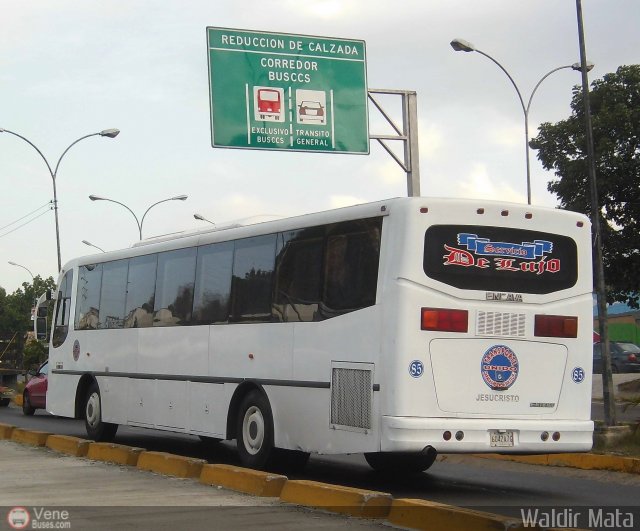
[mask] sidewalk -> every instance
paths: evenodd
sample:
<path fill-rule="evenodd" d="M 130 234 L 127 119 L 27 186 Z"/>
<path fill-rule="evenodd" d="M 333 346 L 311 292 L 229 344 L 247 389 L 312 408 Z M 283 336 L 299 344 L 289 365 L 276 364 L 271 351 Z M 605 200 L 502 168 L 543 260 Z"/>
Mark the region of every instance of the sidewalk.
<path fill-rule="evenodd" d="M 69 529 L 114 530 L 139 529 L 143 530 L 178 529 L 260 529 L 292 529 L 329 530 L 346 528 L 356 530 L 385 528 L 383 523 L 372 520 L 353 518 L 305 509 L 279 502 L 277 498 L 261 498 L 201 484 L 195 481 L 159 475 L 129 466 L 122 466 L 68 456 L 47 449 L 28 446 L 0 439 L 0 467 L 2 482 L 0 490 L 0 530 L 9 529 L 7 514 L 13 507 L 24 507 L 29 513 L 32 521 L 43 514 L 40 509 L 58 510 L 56 523 L 62 521 L 60 510 L 68 511 Z"/>

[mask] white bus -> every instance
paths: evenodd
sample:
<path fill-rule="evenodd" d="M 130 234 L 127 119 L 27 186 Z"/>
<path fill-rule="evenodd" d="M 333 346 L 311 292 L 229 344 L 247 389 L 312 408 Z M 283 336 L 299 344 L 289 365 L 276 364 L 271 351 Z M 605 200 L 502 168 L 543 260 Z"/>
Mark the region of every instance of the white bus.
<path fill-rule="evenodd" d="M 428 469 L 438 452 L 542 453 L 588 451 L 592 444 L 593 423 L 590 419 L 592 356 L 592 283 L 589 221 L 580 214 L 545 208 L 477 200 L 401 198 L 245 226 L 214 228 L 136 243 L 129 249 L 82 257 L 66 264 L 59 279 L 51 344 L 47 410 L 56 415 L 84 419 L 89 437 L 100 441 L 114 438 L 118 424 L 199 435 L 203 440 L 236 439 L 242 464 L 263 469 L 284 458 L 302 464 L 310 453 L 327 454 L 363 453 L 374 470 L 414 472 Z"/>

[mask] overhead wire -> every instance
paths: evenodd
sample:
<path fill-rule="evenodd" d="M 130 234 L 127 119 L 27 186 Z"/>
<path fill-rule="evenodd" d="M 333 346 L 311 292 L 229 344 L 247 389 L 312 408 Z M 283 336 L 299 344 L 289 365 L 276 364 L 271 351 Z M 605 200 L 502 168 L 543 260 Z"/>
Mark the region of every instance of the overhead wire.
<path fill-rule="evenodd" d="M 14 221 L 4 226 L 0 227 L 0 231 L 1 231 L 8 227 L 17 223 L 23 219 L 31 215 L 45 207 L 53 204 L 53 201 L 50 200 L 36 209 L 28 213 Z M 50 207 L 49 210 L 51 209 Z"/>
<path fill-rule="evenodd" d="M 3 234 L 0 234 L 0 238 L 4 237 L 31 223 L 49 212 L 53 208 L 52 206 L 45 210 L 38 215 L 34 217 L 12 229 L 8 231 Z M 37 212 L 44 207 L 53 204 L 50 202 L 35 210 L 13 222 L 1 228 L 0 227 L 0 231 L 15 224 L 33 214 Z"/>

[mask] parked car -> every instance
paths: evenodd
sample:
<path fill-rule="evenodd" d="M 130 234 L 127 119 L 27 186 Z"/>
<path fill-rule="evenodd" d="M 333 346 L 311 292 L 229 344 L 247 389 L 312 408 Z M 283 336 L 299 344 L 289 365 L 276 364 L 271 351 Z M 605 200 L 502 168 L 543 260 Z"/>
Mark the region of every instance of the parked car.
<path fill-rule="evenodd" d="M 640 372 L 640 347 L 632 343 L 624 342 L 610 342 L 611 358 L 611 368 L 613 373 L 623 373 Z M 598 342 L 593 344 L 593 373 L 602 373 L 602 364 L 601 343 Z"/>
<path fill-rule="evenodd" d="M 23 415 L 33 415 L 36 409 L 42 409 L 46 408 L 46 396 L 48 384 L 48 374 L 49 366 L 47 359 L 39 368 L 34 375 L 28 382 L 25 387 L 23 394 Z"/>
<path fill-rule="evenodd" d="M 10 388 L 5 386 L 0 385 L 0 407 L 5 407 L 9 405 L 12 398 L 15 392 Z"/>

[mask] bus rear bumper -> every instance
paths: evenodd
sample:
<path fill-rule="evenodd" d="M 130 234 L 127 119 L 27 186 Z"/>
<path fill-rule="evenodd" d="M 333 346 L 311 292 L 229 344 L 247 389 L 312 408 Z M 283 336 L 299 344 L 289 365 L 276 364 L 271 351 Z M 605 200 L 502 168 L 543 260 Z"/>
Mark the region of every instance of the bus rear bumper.
<path fill-rule="evenodd" d="M 589 451 L 592 447 L 594 423 L 590 420 L 551 420 L 475 419 L 396 417 L 383 416 L 381 423 L 381 452 L 413 452 L 420 451 L 429 445 L 441 453 L 538 453 L 583 452 Z"/>

